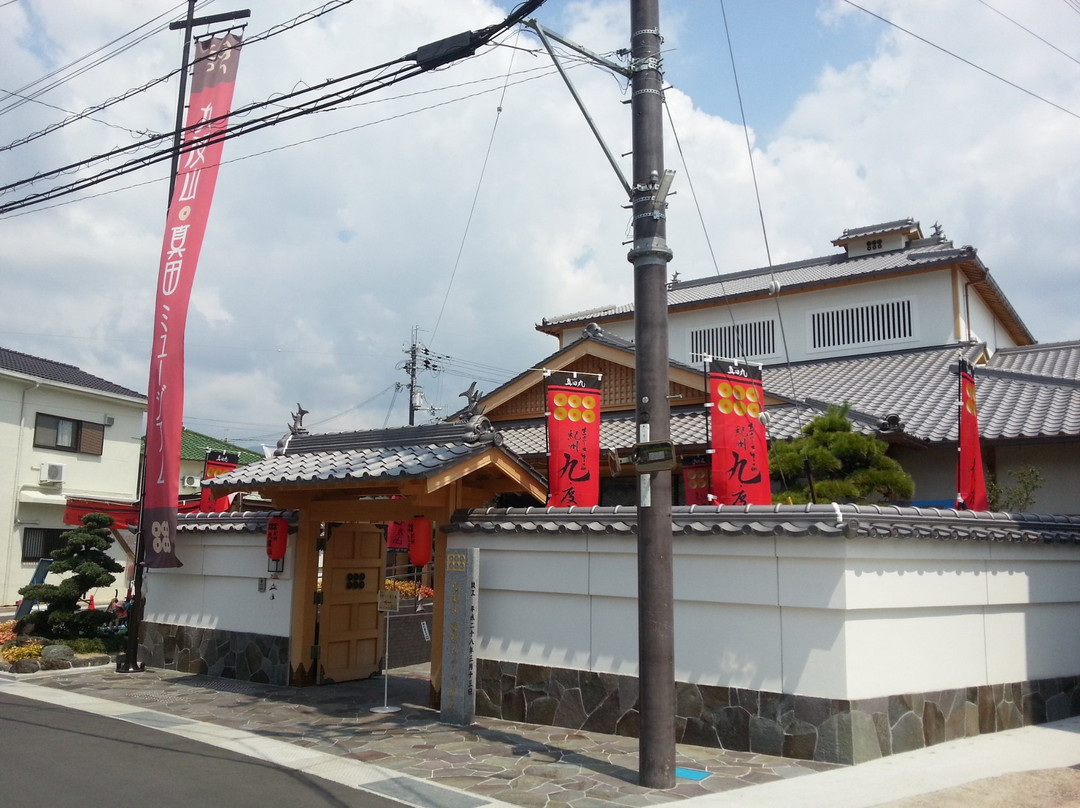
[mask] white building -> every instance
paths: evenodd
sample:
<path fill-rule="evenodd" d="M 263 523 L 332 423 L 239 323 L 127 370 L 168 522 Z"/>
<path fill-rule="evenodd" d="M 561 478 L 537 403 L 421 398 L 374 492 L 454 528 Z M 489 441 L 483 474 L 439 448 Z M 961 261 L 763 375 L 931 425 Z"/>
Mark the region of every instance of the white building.
<path fill-rule="evenodd" d="M 59 535 L 69 529 L 63 520 L 67 497 L 134 501 L 136 497 L 143 418 L 146 409 L 145 396 L 66 364 L 0 348 L 0 491 L 4 492 L 0 499 L 0 604 L 12 605 L 19 599 L 18 590 L 29 583 L 38 561 L 60 545 Z M 126 564 L 124 547 L 115 546 L 116 558 Z"/>
<path fill-rule="evenodd" d="M 1039 345 L 971 246 L 957 247 L 936 228 L 925 238 L 917 221 L 907 219 L 848 230 L 831 242 L 844 251 L 792 263 L 672 283 L 668 287 L 669 344 L 673 365 L 700 369 L 706 355 L 762 364 L 772 438 L 793 438 L 808 421 L 831 404 L 849 404 L 855 428 L 891 443 L 890 453 L 916 481 L 915 504 L 944 505 L 955 499 L 957 357 L 962 356 L 976 366 L 977 396 L 984 461 L 999 483 L 1009 486 L 1012 473 L 1030 465 L 1042 471 L 1044 483 L 1031 510 L 1042 513 L 1080 513 L 1080 341 Z M 634 306 L 626 303 L 545 319 L 536 328 L 559 338 L 561 354 L 582 341 L 622 342 L 625 349 L 633 351 Z M 705 412 L 691 395 L 672 401 L 673 428 L 686 456 L 705 449 Z M 506 427 L 508 445 L 529 456 L 530 424 Z M 510 389 L 523 387 L 520 378 L 487 396 L 487 413 L 495 423 L 503 420 L 497 404 Z M 506 418 L 527 418 L 535 413 L 513 412 Z"/>

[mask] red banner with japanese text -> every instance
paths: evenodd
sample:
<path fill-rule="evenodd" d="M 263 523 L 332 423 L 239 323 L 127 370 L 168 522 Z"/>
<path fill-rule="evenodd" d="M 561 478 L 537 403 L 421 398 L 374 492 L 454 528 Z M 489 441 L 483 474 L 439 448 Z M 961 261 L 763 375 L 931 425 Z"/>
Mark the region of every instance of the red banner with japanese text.
<path fill-rule="evenodd" d="M 709 466 L 707 460 L 701 460 L 696 462 L 683 462 L 682 473 L 685 505 L 709 505 Z"/>
<path fill-rule="evenodd" d="M 772 501 L 769 475 L 766 430 L 759 417 L 763 411 L 763 393 L 760 367 L 719 360 L 710 362 L 707 370 L 710 412 L 711 482 L 715 505 L 769 505 Z"/>
<path fill-rule="evenodd" d="M 239 455 L 217 451 L 209 451 L 204 464 L 203 479 L 211 479 L 236 469 L 239 463 Z M 201 512 L 208 513 L 218 513 L 227 512 L 230 508 L 232 500 L 232 494 L 216 498 L 209 488 L 203 487 L 201 491 Z"/>
<path fill-rule="evenodd" d="M 600 425 L 601 403 L 601 390 L 599 381 L 571 374 L 560 373 L 549 376 L 546 388 L 546 407 L 549 460 L 548 465 L 549 496 L 547 505 L 555 507 L 579 506 L 588 508 L 599 504 Z"/>
<path fill-rule="evenodd" d="M 179 486 L 184 390 L 184 336 L 189 300 L 219 168 L 223 143 L 211 137 L 225 130 L 233 94 L 235 75 L 240 53 L 240 39 L 234 34 L 197 41 L 182 150 L 173 195 L 170 201 L 159 268 L 154 315 L 154 326 L 148 389 L 147 435 L 141 532 L 147 568 L 181 567 L 174 544 Z"/>
<path fill-rule="evenodd" d="M 987 494 L 978 425 L 974 371 L 974 367 L 962 358 L 959 364 L 958 424 L 959 435 L 956 509 L 984 510 L 988 508 Z"/>

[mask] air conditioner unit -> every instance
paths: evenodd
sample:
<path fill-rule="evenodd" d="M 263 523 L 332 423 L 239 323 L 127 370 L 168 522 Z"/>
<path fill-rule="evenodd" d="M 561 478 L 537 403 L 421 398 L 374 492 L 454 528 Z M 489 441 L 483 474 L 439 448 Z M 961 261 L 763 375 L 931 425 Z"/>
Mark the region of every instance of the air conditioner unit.
<path fill-rule="evenodd" d="M 64 480 L 64 472 L 65 468 L 64 464 L 50 463 L 42 463 L 40 467 L 40 483 L 45 484 L 61 484 Z"/>
<path fill-rule="evenodd" d="M 200 478 L 194 475 L 186 475 L 183 479 L 184 486 L 190 488 L 199 487 L 201 482 Z"/>

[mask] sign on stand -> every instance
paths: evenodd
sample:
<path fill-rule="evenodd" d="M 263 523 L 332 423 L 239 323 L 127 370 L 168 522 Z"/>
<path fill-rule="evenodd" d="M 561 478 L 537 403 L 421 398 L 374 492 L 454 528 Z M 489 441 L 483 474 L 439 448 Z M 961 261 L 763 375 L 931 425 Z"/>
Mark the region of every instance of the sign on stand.
<path fill-rule="evenodd" d="M 447 551 L 444 596 L 444 622 L 440 721 L 448 724 L 466 726 L 472 723 L 475 713 L 475 690 L 476 676 L 475 653 L 477 626 L 479 548 Z"/>
<path fill-rule="evenodd" d="M 401 707 L 388 705 L 389 655 L 389 645 L 390 613 L 399 611 L 400 603 L 400 593 L 394 590 L 380 589 L 377 595 L 377 610 L 385 614 L 385 637 L 383 674 L 384 682 L 384 705 L 369 708 L 372 713 L 392 713 L 400 711 Z"/>

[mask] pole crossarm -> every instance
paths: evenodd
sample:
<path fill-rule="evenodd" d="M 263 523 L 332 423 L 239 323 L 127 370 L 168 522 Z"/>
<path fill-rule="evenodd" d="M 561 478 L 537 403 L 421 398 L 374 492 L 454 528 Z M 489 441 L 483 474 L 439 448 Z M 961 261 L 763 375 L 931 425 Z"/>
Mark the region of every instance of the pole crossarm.
<path fill-rule="evenodd" d="M 632 197 L 632 189 L 613 154 L 607 145 L 551 45 L 549 37 L 575 50 L 605 66 L 629 78 L 632 74 L 626 68 L 603 58 L 550 32 L 544 28 L 533 18 L 522 23 L 534 31 L 547 51 L 598 142 L 612 168 L 615 172 L 628 198 Z"/>

